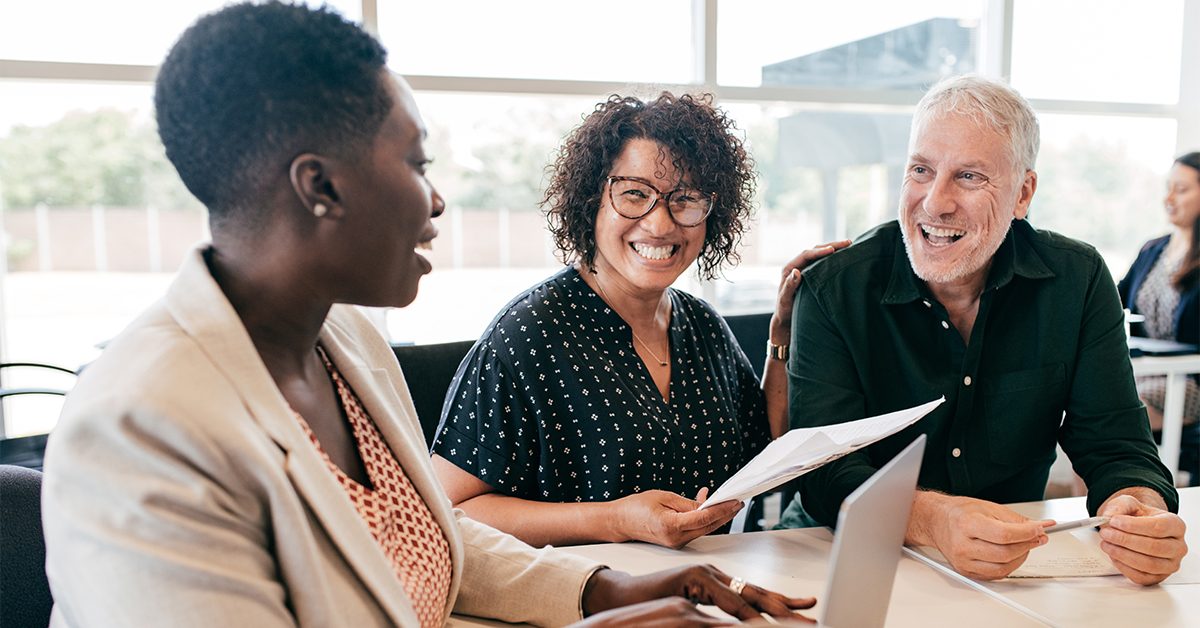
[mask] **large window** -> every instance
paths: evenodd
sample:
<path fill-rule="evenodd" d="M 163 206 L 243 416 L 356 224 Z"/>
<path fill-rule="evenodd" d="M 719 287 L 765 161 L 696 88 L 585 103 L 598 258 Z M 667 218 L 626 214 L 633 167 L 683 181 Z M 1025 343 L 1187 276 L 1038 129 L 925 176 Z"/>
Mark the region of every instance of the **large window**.
<path fill-rule="evenodd" d="M 436 270 L 421 280 L 419 299 L 412 306 L 388 312 L 388 327 L 393 341 L 420 343 L 460 340 L 478 335 L 500 307 L 514 295 L 560 268 L 539 204 L 544 186 L 544 170 L 563 136 L 604 94 L 583 97 L 569 96 L 441 93 L 421 92 L 417 99 L 429 131 L 427 150 L 435 159 L 428 176 L 447 201 L 446 213 L 435 221 L 440 231 L 430 258 Z"/>
<path fill-rule="evenodd" d="M 3 18 L 0 22 L 0 59 L 11 59 L 73 63 L 157 65 L 171 45 L 196 18 L 230 3 L 222 0 L 107 0 L 100 2 L 85 0 L 8 0 L 4 3 Z M 355 0 L 326 0 L 350 19 L 362 20 L 361 5 Z M 317 6 L 322 1 L 308 1 L 302 3 Z"/>
<path fill-rule="evenodd" d="M 151 86 L 144 84 L 61 82 L 3 82 L 4 98 L 0 100 L 0 187 L 7 271 L 4 277 L 4 360 L 48 362 L 74 368 L 94 358 L 101 343 L 121 330 L 135 314 L 158 297 L 188 248 L 207 236 L 203 207 L 187 193 L 163 155 L 151 118 Z"/>
<path fill-rule="evenodd" d="M 1091 243 L 1103 254 L 1114 277 L 1119 280 L 1136 256 L 1142 243 L 1169 230 L 1163 206 L 1166 174 L 1172 164 L 1177 126 L 1173 119 L 1084 115 L 1045 114 L 1041 116 L 1042 144 L 1038 159 L 1039 186 L 1032 205 L 1030 219 L 1037 226 L 1054 230 Z"/>
<path fill-rule="evenodd" d="M 847 0 L 819 5 L 787 0 L 721 0 L 718 11 L 718 80 L 721 85 L 833 87 L 869 90 L 882 88 L 918 90 L 940 76 L 975 71 L 982 3 L 978 0 L 946 0 L 911 3 Z"/>
<path fill-rule="evenodd" d="M 691 0 L 606 0 L 603 4 L 554 0 L 525 0 L 502 2 L 467 0 L 420 1 L 394 0 L 378 3 L 378 32 L 390 55 L 390 66 L 401 74 L 630 82 L 687 83 L 695 79 Z"/>
<path fill-rule="evenodd" d="M 729 313 L 769 309 L 782 262 L 816 242 L 858 234 L 895 215 L 912 108 L 925 87 L 943 76 L 970 71 L 1010 78 L 1040 112 L 1044 138 L 1032 222 L 1094 243 L 1119 277 L 1143 240 L 1168 228 L 1160 211 L 1164 176 L 1174 154 L 1200 145 L 1200 44 L 1183 33 L 1200 31 L 1200 7 L 1180 0 L 1136 4 L 1107 0 L 1082 5 L 1072 0 L 931 0 L 911 3 L 853 0 L 825 4 L 780 0 L 616 0 L 601 4 L 549 0 L 337 1 L 332 5 L 377 32 L 390 52 L 391 67 L 409 77 L 430 131 L 431 178 L 449 201 L 432 257 L 436 271 L 423 279 L 417 304 L 386 316 L 393 341 L 420 343 L 476 337 L 503 303 L 559 267 L 539 207 L 546 167 L 564 134 L 601 100 L 613 93 L 651 95 L 662 89 L 712 92 L 738 123 L 758 165 L 758 212 L 743 244 L 741 264 L 713 282 L 700 282 L 689 272 L 679 283 Z M 198 15 L 222 6 L 223 0 L 154 1 L 12 0 L 0 21 L 0 200 L 5 268 L 0 276 L 0 358 L 79 366 L 163 291 L 186 251 L 207 236 L 204 209 L 183 190 L 154 135 L 151 96 L 154 69 L 171 43 Z M 54 421 L 10 421 L 0 424 L 0 434 L 43 431 Z"/>
<path fill-rule="evenodd" d="M 1115 102 L 1175 104 L 1179 97 L 1181 61 L 1183 0 L 1157 0 L 1153 2 L 1133 3 L 1116 0 L 1092 0 L 1084 4 L 1068 0 L 1019 0 L 1015 5 L 1013 31 L 1012 82 L 1026 97 Z"/>

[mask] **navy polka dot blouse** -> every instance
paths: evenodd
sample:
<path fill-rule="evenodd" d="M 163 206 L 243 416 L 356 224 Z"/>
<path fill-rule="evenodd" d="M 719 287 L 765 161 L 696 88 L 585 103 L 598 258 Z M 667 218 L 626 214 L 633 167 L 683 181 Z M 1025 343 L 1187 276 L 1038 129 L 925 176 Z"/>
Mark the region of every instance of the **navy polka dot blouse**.
<path fill-rule="evenodd" d="M 692 498 L 701 487 L 716 488 L 766 445 L 769 435 L 763 394 L 752 367 L 721 317 L 705 301 L 670 288 L 672 307 L 670 327 L 671 369 L 669 400 L 665 402 L 633 347 L 631 329 L 570 266 L 515 298 L 500 312 L 460 365 L 448 392 L 433 451 L 492 486 L 498 492 L 532 500 L 560 502 L 607 501 L 650 489 L 667 490 Z"/>

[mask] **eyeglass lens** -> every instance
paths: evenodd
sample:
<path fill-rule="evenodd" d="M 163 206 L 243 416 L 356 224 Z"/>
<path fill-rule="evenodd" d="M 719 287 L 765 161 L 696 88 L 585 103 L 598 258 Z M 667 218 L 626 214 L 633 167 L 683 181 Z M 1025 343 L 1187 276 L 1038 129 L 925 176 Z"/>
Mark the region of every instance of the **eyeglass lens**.
<path fill-rule="evenodd" d="M 639 218 L 650 212 L 661 195 L 652 187 L 636 180 L 614 179 L 611 182 L 611 196 L 615 211 L 628 218 Z M 669 210 L 675 221 L 684 226 L 696 225 L 706 217 L 711 205 L 711 196 L 695 189 L 681 188 L 668 193 L 666 201 Z"/>

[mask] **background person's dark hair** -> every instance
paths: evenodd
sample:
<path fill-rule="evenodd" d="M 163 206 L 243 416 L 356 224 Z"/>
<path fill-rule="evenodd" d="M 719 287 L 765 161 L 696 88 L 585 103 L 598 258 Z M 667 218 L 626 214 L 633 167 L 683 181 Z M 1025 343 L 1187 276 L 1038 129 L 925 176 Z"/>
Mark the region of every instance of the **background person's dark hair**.
<path fill-rule="evenodd" d="M 586 270 L 593 266 L 596 251 L 595 224 L 605 184 L 613 163 L 629 140 L 636 138 L 653 140 L 667 149 L 672 165 L 697 188 L 718 194 L 714 208 L 706 220 L 707 232 L 698 260 L 700 277 L 713 279 L 724 262 L 738 262 L 736 249 L 749 220 L 755 185 L 753 163 L 736 132 L 735 122 L 713 106 L 711 94 L 675 96 L 665 92 L 651 101 L 614 95 L 596 107 L 561 145 L 554 163 L 547 167 L 551 179 L 542 201 L 557 248 L 565 263 L 578 259 Z"/>
<path fill-rule="evenodd" d="M 1172 285 L 1181 292 L 1185 292 L 1200 282 L 1200 216 L 1193 223 L 1190 243 L 1181 264 L 1180 269 L 1172 276 Z M 1189 167 L 1196 171 L 1198 184 L 1200 181 L 1200 151 L 1193 151 L 1176 158 L 1175 163 Z"/>
<path fill-rule="evenodd" d="M 189 191 L 208 207 L 214 225 L 228 219 L 231 210 L 246 210 L 252 225 L 268 179 L 287 173 L 292 159 L 304 151 L 346 158 L 368 146 L 393 106 L 383 78 L 387 52 L 372 36 L 331 10 L 269 2 L 265 4 L 238 4 L 202 17 L 184 33 L 163 62 L 156 81 L 155 100 L 158 131 L 169 158 Z"/>

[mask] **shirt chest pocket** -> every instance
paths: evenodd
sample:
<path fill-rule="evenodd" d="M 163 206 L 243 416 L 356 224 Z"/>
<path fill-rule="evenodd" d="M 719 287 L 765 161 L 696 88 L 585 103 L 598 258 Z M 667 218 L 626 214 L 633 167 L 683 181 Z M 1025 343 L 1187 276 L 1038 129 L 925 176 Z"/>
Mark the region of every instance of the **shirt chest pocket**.
<path fill-rule="evenodd" d="M 1054 363 L 1035 368 L 991 375 L 981 382 L 979 403 L 984 418 L 988 452 L 993 462 L 1009 465 L 1023 465 L 1053 456 L 1057 431 L 1061 423 L 1067 392 L 1066 368 L 1064 363 Z"/>

